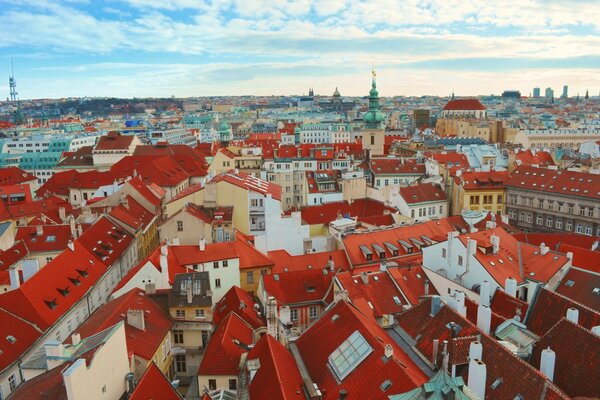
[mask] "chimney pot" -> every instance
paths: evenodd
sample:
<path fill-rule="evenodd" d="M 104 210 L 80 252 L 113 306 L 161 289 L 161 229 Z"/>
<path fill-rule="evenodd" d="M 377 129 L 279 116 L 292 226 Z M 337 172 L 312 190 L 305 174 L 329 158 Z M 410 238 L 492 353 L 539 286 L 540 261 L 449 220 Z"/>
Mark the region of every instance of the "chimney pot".
<path fill-rule="evenodd" d="M 553 379 L 555 365 L 555 361 L 556 357 L 555 352 L 548 347 L 541 352 L 540 368 L 540 372 L 542 372 L 551 382 Z"/>
<path fill-rule="evenodd" d="M 579 312 L 579 310 L 575 308 L 571 307 L 567 309 L 567 311 L 566 318 L 570 321 L 574 323 L 574 324 L 578 324 Z"/>
<path fill-rule="evenodd" d="M 71 336 L 72 345 L 75 346 L 77 346 L 81 341 L 81 337 L 79 333 L 73 333 Z"/>
<path fill-rule="evenodd" d="M 393 348 L 391 344 L 386 344 L 384 348 L 384 354 L 387 359 L 391 358 L 393 355 Z"/>

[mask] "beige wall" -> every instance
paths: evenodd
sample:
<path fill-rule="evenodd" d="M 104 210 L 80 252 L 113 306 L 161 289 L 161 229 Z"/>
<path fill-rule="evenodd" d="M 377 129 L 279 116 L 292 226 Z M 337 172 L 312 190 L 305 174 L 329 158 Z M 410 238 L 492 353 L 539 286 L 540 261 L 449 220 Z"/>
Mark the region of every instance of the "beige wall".
<path fill-rule="evenodd" d="M 229 379 L 235 379 L 237 383 L 238 375 L 207 375 L 205 376 L 198 376 L 199 390 L 200 394 L 202 394 L 205 387 L 209 389 L 209 379 L 216 379 L 216 388 L 219 389 L 223 388 L 225 389 L 229 389 Z"/>
<path fill-rule="evenodd" d="M 180 245 L 198 245 L 200 239 L 202 238 L 206 239 L 207 243 L 212 243 L 211 225 L 206 223 L 195 216 L 191 216 L 184 210 L 166 221 L 158 228 L 159 232 L 159 238 L 161 242 L 165 240 L 171 240 L 176 237 L 179 239 Z M 183 222 L 183 231 L 178 231 L 178 221 Z"/>

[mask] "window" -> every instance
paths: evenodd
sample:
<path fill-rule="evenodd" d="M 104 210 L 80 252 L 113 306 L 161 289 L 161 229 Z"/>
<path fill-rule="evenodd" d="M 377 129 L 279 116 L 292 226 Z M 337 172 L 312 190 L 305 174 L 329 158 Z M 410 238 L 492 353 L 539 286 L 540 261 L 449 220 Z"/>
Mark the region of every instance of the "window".
<path fill-rule="evenodd" d="M 498 195 L 497 198 L 497 203 L 500 204 L 502 203 L 503 199 L 503 195 Z"/>
<path fill-rule="evenodd" d="M 374 135 L 371 135 L 371 145 L 374 145 L 375 143 L 375 139 Z"/>
<path fill-rule="evenodd" d="M 250 271 L 246 273 L 247 277 L 246 275 L 247 284 L 253 284 L 254 282 L 254 276 L 253 271 Z"/>
<path fill-rule="evenodd" d="M 175 355 L 174 359 L 175 363 L 175 367 L 176 373 L 187 373 L 186 358 L 185 354 L 177 354 L 179 355 Z"/>
<path fill-rule="evenodd" d="M 177 309 L 176 312 L 176 317 L 179 318 L 185 318 L 185 310 L 181 309 Z"/>
<path fill-rule="evenodd" d="M 553 222 L 552 218 L 548 218 L 546 221 L 546 225 L 547 227 L 551 227 L 553 226 Z"/>
<path fill-rule="evenodd" d="M 229 379 L 229 390 L 236 391 L 237 389 L 237 380 L 235 379 Z"/>
<path fill-rule="evenodd" d="M 222 262 L 222 266 L 224 267 L 228 267 L 228 260 L 223 260 Z"/>
<path fill-rule="evenodd" d="M 183 230 L 183 221 L 177 221 L 177 230 L 178 232 L 182 232 Z"/>
<path fill-rule="evenodd" d="M 463 256 L 459 255 L 458 258 L 458 265 L 461 266 L 463 265 Z"/>
<path fill-rule="evenodd" d="M 592 233 L 592 227 L 590 226 L 586 226 L 585 229 L 585 233 L 586 235 L 590 235 L 591 237 Z"/>
<path fill-rule="evenodd" d="M 15 374 L 12 374 L 9 378 L 8 380 L 9 384 L 9 388 L 10 392 L 14 391 L 16 387 L 16 378 Z"/>
<path fill-rule="evenodd" d="M 562 222 L 561 220 L 557 220 L 555 224 L 555 227 L 558 229 L 562 229 Z"/>
<path fill-rule="evenodd" d="M 51 262 L 53 258 L 51 257 L 46 257 L 46 262 L 49 263 Z"/>
<path fill-rule="evenodd" d="M 537 225 L 541 225 L 543 224 L 543 220 L 542 216 L 540 216 L 538 215 L 536 219 L 536 223 Z"/>
<path fill-rule="evenodd" d="M 442 258 L 446 258 L 447 254 L 447 250 L 444 248 L 442 248 Z"/>
<path fill-rule="evenodd" d="M 470 204 L 473 205 L 479 204 L 479 196 L 470 196 Z"/>
<path fill-rule="evenodd" d="M 215 278 L 215 288 L 221 288 L 221 280 L 217 278 L 216 280 Z"/>
<path fill-rule="evenodd" d="M 209 390 L 216 390 L 217 386 L 216 385 L 216 379 L 209 379 L 208 382 Z"/>
<path fill-rule="evenodd" d="M 203 319 L 205 318 L 205 310 L 203 309 L 197 309 L 196 308 L 195 313 L 196 318 Z"/>
<path fill-rule="evenodd" d="M 342 380 L 350 374 L 372 351 L 372 349 L 368 343 L 357 330 L 335 350 L 329 355 L 328 360 L 329 364 L 339 379 Z"/>
<path fill-rule="evenodd" d="M 415 210 L 413 209 L 411 209 L 411 218 L 415 218 Z"/>
<path fill-rule="evenodd" d="M 568 231 L 571 231 L 572 229 L 572 222 L 568 221 L 567 220 L 566 225 L 565 229 Z"/>
<path fill-rule="evenodd" d="M 443 206 L 439 206 L 439 214 L 442 215 L 443 215 L 443 210 L 444 210 Z"/>
<path fill-rule="evenodd" d="M 267 269 L 261 269 L 261 275 L 267 275 L 268 271 Z"/>
<path fill-rule="evenodd" d="M 183 331 L 181 330 L 175 330 L 173 331 L 174 343 L 177 344 L 183 344 L 184 342 L 184 338 Z"/>
<path fill-rule="evenodd" d="M 579 224 L 577 224 L 576 227 L 576 233 L 583 233 L 583 226 Z"/>
<path fill-rule="evenodd" d="M 297 321 L 298 319 L 298 309 L 291 309 L 290 312 L 291 316 L 291 320 L 293 321 Z"/>
<path fill-rule="evenodd" d="M 213 265 L 214 269 L 218 269 L 219 267 L 219 263 L 220 262 L 217 261 L 213 262 Z"/>
<path fill-rule="evenodd" d="M 318 310 L 316 306 L 311 306 L 309 309 L 309 318 L 313 319 L 317 317 L 317 312 Z"/>

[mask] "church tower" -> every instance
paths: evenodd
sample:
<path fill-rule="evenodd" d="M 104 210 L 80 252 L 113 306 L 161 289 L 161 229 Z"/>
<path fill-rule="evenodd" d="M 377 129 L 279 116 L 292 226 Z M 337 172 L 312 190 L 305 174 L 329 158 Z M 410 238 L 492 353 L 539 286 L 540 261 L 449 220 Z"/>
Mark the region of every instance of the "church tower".
<path fill-rule="evenodd" d="M 363 116 L 364 128 L 362 137 L 363 149 L 369 149 L 369 154 L 375 156 L 384 154 L 384 143 L 385 133 L 383 121 L 384 121 L 384 115 L 380 110 L 378 92 L 376 86 L 376 75 L 374 69 L 372 72 L 372 87 L 369 93 L 369 109 Z"/>

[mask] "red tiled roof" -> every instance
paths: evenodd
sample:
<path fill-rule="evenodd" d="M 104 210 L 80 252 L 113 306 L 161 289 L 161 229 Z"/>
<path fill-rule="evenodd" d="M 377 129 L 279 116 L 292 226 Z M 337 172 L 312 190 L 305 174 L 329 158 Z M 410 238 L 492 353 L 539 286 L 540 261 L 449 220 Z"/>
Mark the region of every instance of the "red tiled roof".
<path fill-rule="evenodd" d="M 169 381 L 160 370 L 156 364 L 153 361 L 148 367 L 129 398 L 129 400 L 181 400 L 183 399 Z"/>
<path fill-rule="evenodd" d="M 529 330 L 540 336 L 544 335 L 558 322 L 565 316 L 568 308 L 576 308 L 579 312 L 579 325 L 589 329 L 600 324 L 600 312 L 591 309 L 585 306 L 575 302 L 558 293 L 552 292 L 545 289 L 541 289 L 534 303 L 530 308 L 529 312 L 526 318 L 526 324 Z"/>
<path fill-rule="evenodd" d="M 373 319 L 367 317 L 350 304 L 342 301 L 337 303 L 324 314 L 299 337 L 296 344 L 308 372 L 321 391 L 334 399 L 342 388 L 348 392 L 347 400 L 378 399 L 387 400 L 389 395 L 407 392 L 427 382 L 427 377 L 412 360 L 387 334 Z M 329 365 L 328 358 L 354 331 L 358 331 L 373 350 L 354 370 L 339 383 Z M 384 348 L 386 344 L 391 345 L 393 352 L 393 358 L 387 359 L 384 355 Z M 387 380 L 391 381 L 391 386 L 385 393 L 381 388 L 381 384 Z"/>
<path fill-rule="evenodd" d="M 90 227 L 84 231 L 77 241 L 87 249 L 96 259 L 101 261 L 107 265 L 111 265 L 122 256 L 133 240 L 133 237 L 119 227 L 114 225 L 107 217 L 101 217 Z"/>
<path fill-rule="evenodd" d="M 423 271 L 422 267 L 418 265 L 409 268 L 401 267 L 388 267 L 387 270 L 389 274 L 400 288 L 401 292 L 411 305 L 415 305 L 419 303 L 420 297 L 425 295 L 425 282 L 427 278 Z M 427 294 L 432 295 L 437 294 L 435 287 L 430 282 Z"/>
<path fill-rule="evenodd" d="M 172 323 L 168 315 L 164 314 L 160 307 L 156 304 L 140 289 L 135 288 L 104 305 L 94 312 L 76 331 L 83 337 L 88 337 L 107 329 L 121 321 L 125 321 L 125 332 L 128 352 L 132 353 L 146 360 L 151 360 L 163 341 L 165 336 L 169 334 Z M 145 329 L 141 330 L 132 326 L 127 323 L 127 310 L 144 310 Z"/>
<path fill-rule="evenodd" d="M 155 183 L 161 187 L 169 187 L 176 186 L 189 179 L 190 175 L 172 156 L 159 156 L 155 157 L 141 156 L 129 156 L 122 159 L 111 167 L 111 172 L 119 177 L 136 176 L 141 179 L 144 184 L 148 185 Z"/>
<path fill-rule="evenodd" d="M 17 167 L 4 167 L 0 169 L 0 186 L 20 184 L 35 181 L 33 182 L 37 182 L 37 178 L 33 175 Z"/>
<path fill-rule="evenodd" d="M 265 326 L 265 322 L 263 317 L 255 306 L 258 304 L 249 294 L 237 286 L 232 286 L 215 306 L 213 313 L 213 321 L 216 326 L 231 313 L 234 312 L 247 323 L 255 329 Z"/>
<path fill-rule="evenodd" d="M 143 183 L 139 177 L 135 177 L 126 182 L 127 184 L 133 187 L 142 196 L 154 206 L 159 206 L 161 202 L 161 198 L 156 195 L 156 193 L 151 190 L 147 185 Z"/>
<path fill-rule="evenodd" d="M 37 232 L 38 226 L 24 226 L 18 227 L 15 237 L 15 240 L 23 241 L 26 245 L 29 252 L 36 253 L 57 252 L 62 251 L 67 247 L 68 241 L 73 239 L 71 233 L 71 229 L 69 225 L 46 225 L 41 226 L 42 234 L 38 237 Z"/>
<path fill-rule="evenodd" d="M 531 357 L 531 362 L 535 368 L 539 368 L 542 350 L 549 348 L 555 352 L 556 357 L 555 361 L 553 382 L 572 398 L 596 398 L 600 393 L 600 379 L 598 379 L 598 367 L 600 363 L 600 336 L 593 334 L 588 330 L 563 318 L 548 331 L 535 345 Z"/>
<path fill-rule="evenodd" d="M 72 209 L 71 205 L 66 202 L 62 199 L 58 197 L 50 197 L 42 199 L 33 201 L 28 203 L 11 205 L 8 206 L 8 210 L 13 219 L 25 217 L 33 217 L 43 215 L 50 219 L 54 223 L 61 223 L 59 209 L 63 207 L 68 214 Z"/>
<path fill-rule="evenodd" d="M 62 373 L 66 369 L 73 363 L 69 362 L 62 364 L 27 381 L 10 394 L 11 400 L 68 400 L 67 393 Z"/>
<path fill-rule="evenodd" d="M 511 319 L 518 315 L 522 322 L 529 307 L 529 303 L 508 295 L 502 288 L 498 288 L 495 292 L 491 300 L 490 307 L 493 312 L 498 314 L 507 319 Z"/>
<path fill-rule="evenodd" d="M 571 268 L 563 278 L 560 284 L 555 290 L 558 293 L 588 307 L 593 310 L 600 310 L 600 274 L 575 268 Z"/>
<path fill-rule="evenodd" d="M 93 166 L 93 156 L 92 152 L 93 146 L 84 146 L 73 152 L 63 152 L 61 161 L 57 165 L 57 167 L 62 168 L 66 168 L 89 167 Z"/>
<path fill-rule="evenodd" d="M 132 197 L 128 195 L 126 199 L 126 206 L 121 204 L 113 208 L 109 214 L 111 216 L 120 222 L 132 228 L 137 231 L 137 230 L 146 228 L 154 219 L 156 216 L 140 204 Z"/>
<path fill-rule="evenodd" d="M 585 197 L 589 198 L 596 199 L 600 196 L 600 175 L 595 174 L 561 170 L 555 170 L 526 166 L 515 168 L 505 186 L 528 190 L 539 191 L 549 193 L 555 193 L 567 196 Z"/>
<path fill-rule="evenodd" d="M 249 384 L 248 390 L 251 399 L 287 400 L 296 399 L 303 399 L 303 381 L 293 356 L 289 353 L 287 349 L 274 338 L 270 335 L 266 334 L 258 341 L 253 349 L 248 353 L 247 360 L 259 359 L 260 367 Z"/>
<path fill-rule="evenodd" d="M 216 176 L 210 181 L 211 183 L 226 182 L 239 187 L 265 195 L 271 194 L 273 199 L 281 200 L 281 187 L 278 185 L 253 176 L 247 173 L 240 171 L 237 172 L 229 171 Z"/>
<path fill-rule="evenodd" d="M 454 178 L 456 183 L 460 185 L 467 190 L 479 190 L 492 189 L 496 190 L 505 187 L 509 178 L 508 171 L 463 171 L 459 176 Z"/>
<path fill-rule="evenodd" d="M 343 250 L 339 250 L 328 252 L 322 252 L 303 255 L 292 256 L 285 250 L 269 251 L 269 257 L 273 260 L 274 266 L 271 273 L 280 273 L 306 270 L 310 268 L 322 268 L 327 266 L 330 256 L 336 269 L 349 270 L 350 265 L 349 264 L 345 253 Z"/>
<path fill-rule="evenodd" d="M 263 280 L 264 290 L 271 296 L 275 297 L 279 304 L 288 305 L 305 302 L 319 302 L 324 300 L 331 291 L 333 273 L 328 271 L 324 274 L 324 269 L 316 267 L 316 269 L 304 270 L 293 272 L 286 272 L 278 274 L 264 275 Z"/>
<path fill-rule="evenodd" d="M 112 131 L 105 135 L 100 137 L 97 142 L 94 150 L 125 150 L 129 148 L 133 141 L 135 137 L 134 135 L 121 135 L 119 132 Z"/>
<path fill-rule="evenodd" d="M 28 255 L 29 251 L 27 247 L 23 241 L 16 241 L 13 246 L 5 250 L 0 250 L 0 270 L 7 270 L 13 265 Z"/>
<path fill-rule="evenodd" d="M 376 318 L 382 317 L 385 314 L 396 314 L 403 311 L 403 305 L 407 303 L 389 275 L 385 272 L 364 273 L 362 276 L 356 275 L 352 276 L 349 272 L 342 272 L 336 275 L 336 278 L 344 289 L 347 290 L 350 301 L 366 315 L 371 315 Z M 366 277 L 367 283 L 364 283 L 363 277 Z"/>
<path fill-rule="evenodd" d="M 174 255 L 180 265 L 184 266 L 222 260 L 235 259 L 239 257 L 234 245 L 233 247 L 231 242 L 225 242 L 221 243 L 217 243 L 207 244 L 204 251 L 200 251 L 198 246 L 190 245 L 170 246 L 169 249 Z"/>
<path fill-rule="evenodd" d="M 520 163 L 517 165 L 536 165 L 540 167 L 554 166 L 555 164 L 550 153 L 546 151 L 537 151 L 534 155 L 531 150 L 518 151 L 515 155 L 515 160 Z"/>
<path fill-rule="evenodd" d="M 368 163 L 364 163 L 360 165 L 361 168 L 368 169 L 376 175 L 386 174 L 387 175 L 399 175 L 403 174 L 412 175 L 425 175 L 425 165 L 417 163 L 417 159 L 411 158 L 410 159 L 398 158 L 392 157 L 394 158 L 372 158 Z"/>
<path fill-rule="evenodd" d="M 301 211 L 302 220 L 311 225 L 316 224 L 327 224 L 335 220 L 340 216 L 348 215 L 350 217 L 366 218 L 372 216 L 378 216 L 387 212 L 392 213 L 397 213 L 396 209 L 384 205 L 384 203 L 368 198 L 354 200 L 352 203 L 345 201 L 327 203 L 319 205 L 303 207 Z"/>
<path fill-rule="evenodd" d="M 486 110 L 485 106 L 477 99 L 473 98 L 469 98 L 465 99 L 457 99 L 451 100 L 444 106 L 443 110 L 454 111 L 461 111 L 482 110 Z"/>
<path fill-rule="evenodd" d="M 175 196 L 170 199 L 167 204 L 172 203 L 185 197 L 204 189 L 204 185 L 202 183 L 198 183 L 193 185 L 192 185 L 185 189 Z"/>
<path fill-rule="evenodd" d="M 198 375 L 202 376 L 207 375 L 220 375 L 237 376 L 239 372 L 239 362 L 242 354 L 248 351 L 247 346 L 253 343 L 253 329 L 234 312 L 228 315 L 219 325 L 213 333 L 202 358 L 198 371 Z"/>
<path fill-rule="evenodd" d="M 0 323 L 0 371 L 4 371 L 8 366 L 19 359 L 25 351 L 27 351 L 41 335 L 41 332 L 33 325 L 23 320 L 0 308 L 0 319 L 3 323 Z M 14 341 L 9 340 L 10 337 L 14 337 Z"/>
<path fill-rule="evenodd" d="M 235 242 L 231 243 L 229 245 L 233 244 L 239 257 L 240 269 L 267 267 L 271 267 L 274 263 L 270 258 L 259 251 L 249 242 L 244 238 L 238 235 Z"/>
<path fill-rule="evenodd" d="M 59 195 L 65 197 L 69 195 L 69 185 L 75 176 L 79 174 L 79 172 L 73 169 L 54 173 L 51 178 L 46 181 L 36 192 L 37 197 L 44 198 L 53 195 Z"/>
<path fill-rule="evenodd" d="M 216 221 L 223 222 L 232 222 L 233 207 L 225 207 L 209 208 L 198 205 L 192 203 L 188 203 L 184 208 L 187 213 L 205 222 L 206 223 L 211 224 Z"/>
<path fill-rule="evenodd" d="M 450 167 L 456 167 L 469 168 L 470 164 L 466 155 L 462 153 L 452 152 L 439 152 L 435 153 L 426 153 L 426 155 L 436 161 L 440 164 Z"/>
<path fill-rule="evenodd" d="M 598 239 L 597 237 L 566 232 L 562 233 L 543 233 L 533 232 L 531 233 L 522 233 L 514 236 L 520 241 L 535 245 L 539 245 L 542 243 L 554 250 L 560 250 L 560 246 L 567 244 L 567 245 L 579 247 L 585 249 L 590 250 L 592 246 Z M 566 251 L 562 251 L 561 252 L 566 253 Z"/>
<path fill-rule="evenodd" d="M 423 183 L 417 185 L 400 188 L 400 196 L 409 204 L 415 204 L 429 202 L 446 201 L 447 199 L 445 192 L 440 186 L 432 183 Z"/>

